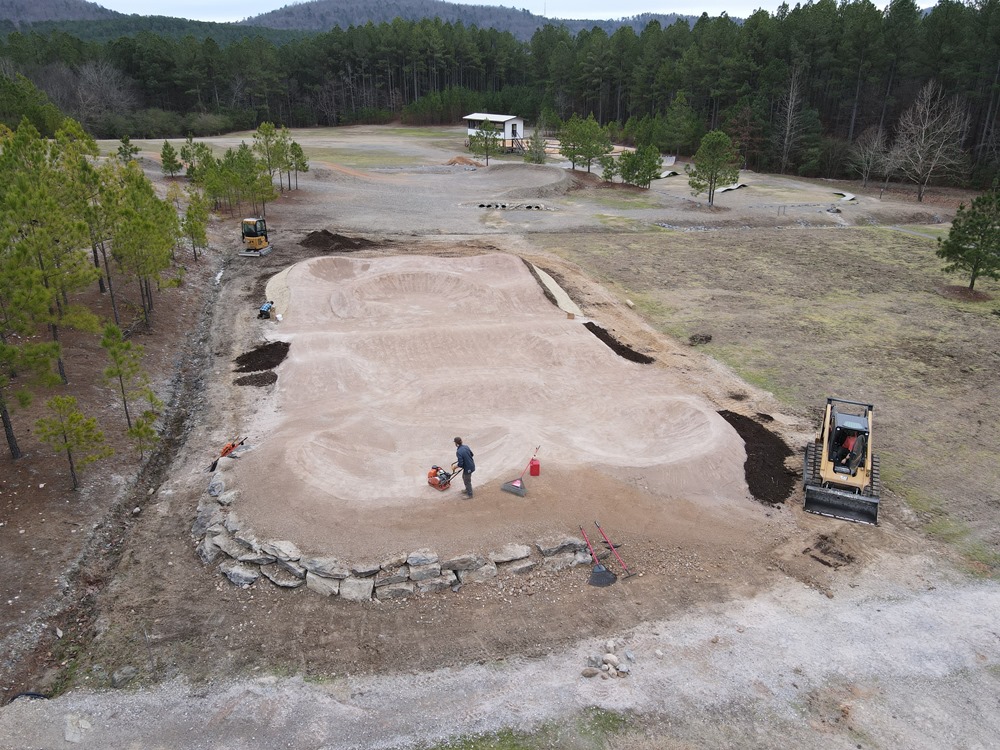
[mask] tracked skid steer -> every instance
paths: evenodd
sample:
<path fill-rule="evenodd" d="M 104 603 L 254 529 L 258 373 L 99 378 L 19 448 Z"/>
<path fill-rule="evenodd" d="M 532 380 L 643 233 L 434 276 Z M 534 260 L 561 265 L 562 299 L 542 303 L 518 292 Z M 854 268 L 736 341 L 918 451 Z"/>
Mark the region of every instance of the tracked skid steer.
<path fill-rule="evenodd" d="M 815 442 L 806 446 L 804 461 L 804 511 L 860 523 L 877 525 L 880 497 L 879 457 L 873 453 L 872 434 L 873 405 L 828 397 L 821 431 Z"/>

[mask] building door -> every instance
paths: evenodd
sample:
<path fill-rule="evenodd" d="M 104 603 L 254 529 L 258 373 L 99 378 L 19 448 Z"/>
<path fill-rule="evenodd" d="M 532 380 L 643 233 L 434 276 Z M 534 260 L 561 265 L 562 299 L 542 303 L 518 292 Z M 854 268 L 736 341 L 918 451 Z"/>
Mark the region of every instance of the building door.
<path fill-rule="evenodd" d="M 512 138 L 516 139 L 518 138 L 517 125 L 516 123 L 512 123 L 511 129 L 512 137 Z"/>

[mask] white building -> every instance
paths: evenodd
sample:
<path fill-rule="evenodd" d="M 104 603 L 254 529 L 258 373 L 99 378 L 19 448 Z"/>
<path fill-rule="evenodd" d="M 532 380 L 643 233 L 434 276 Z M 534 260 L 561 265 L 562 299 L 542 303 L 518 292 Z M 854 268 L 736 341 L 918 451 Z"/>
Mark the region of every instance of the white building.
<path fill-rule="evenodd" d="M 491 122 L 498 133 L 498 140 L 501 150 L 523 151 L 524 125 L 523 118 L 511 115 L 507 115 L 483 113 L 472 113 L 463 117 L 467 124 L 469 138 L 478 134 L 484 122 Z"/>

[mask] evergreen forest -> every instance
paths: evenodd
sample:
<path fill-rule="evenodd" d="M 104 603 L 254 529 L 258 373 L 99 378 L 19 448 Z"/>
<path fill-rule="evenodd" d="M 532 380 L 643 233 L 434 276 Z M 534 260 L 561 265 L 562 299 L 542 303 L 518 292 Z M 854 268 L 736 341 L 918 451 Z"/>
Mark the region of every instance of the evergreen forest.
<path fill-rule="evenodd" d="M 867 0 L 819 0 L 770 13 L 761 9 L 743 21 L 703 15 L 692 25 L 682 20 L 665 27 L 653 20 L 638 33 L 629 25 L 610 33 L 597 27 L 572 34 L 566 27 L 547 24 L 524 43 L 507 32 L 431 19 L 339 27 L 279 43 L 254 34 L 226 43 L 190 35 L 177 39 L 146 31 L 104 42 L 85 41 L 63 31 L 11 33 L 0 44 L 0 70 L 10 89 L 23 75 L 46 101 L 32 104 L 39 112 L 49 105 L 80 122 L 89 134 L 101 138 L 199 137 L 271 122 L 287 128 L 361 123 L 458 124 L 468 111 L 510 112 L 555 130 L 573 115 L 595 117 L 617 142 L 683 155 L 693 155 L 705 133 L 721 129 L 733 138 L 745 167 L 808 176 L 843 177 L 857 172 L 852 154 L 860 139 L 891 144 L 902 119 L 932 83 L 937 110 L 947 110 L 957 123 L 962 166 L 947 173 L 950 181 L 989 186 L 1000 162 L 1000 0 L 942 1 L 925 13 L 911 0 L 894 0 L 882 9 Z M 13 128 L 24 114 L 6 95 L 0 103 L 0 119 Z M 42 133 L 53 128 L 36 120 Z"/>

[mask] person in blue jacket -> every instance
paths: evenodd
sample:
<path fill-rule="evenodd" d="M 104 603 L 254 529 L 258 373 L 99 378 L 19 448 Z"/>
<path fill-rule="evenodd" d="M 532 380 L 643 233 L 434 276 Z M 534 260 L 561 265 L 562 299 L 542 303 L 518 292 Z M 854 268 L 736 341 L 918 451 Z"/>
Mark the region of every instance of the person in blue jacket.
<path fill-rule="evenodd" d="M 465 493 L 468 498 L 473 498 L 473 493 L 471 479 L 472 474 L 475 470 L 475 464 L 473 458 L 474 454 L 468 446 L 464 445 L 461 437 L 455 437 L 454 442 L 456 446 L 457 465 L 463 472 L 463 479 L 465 487 Z"/>

